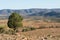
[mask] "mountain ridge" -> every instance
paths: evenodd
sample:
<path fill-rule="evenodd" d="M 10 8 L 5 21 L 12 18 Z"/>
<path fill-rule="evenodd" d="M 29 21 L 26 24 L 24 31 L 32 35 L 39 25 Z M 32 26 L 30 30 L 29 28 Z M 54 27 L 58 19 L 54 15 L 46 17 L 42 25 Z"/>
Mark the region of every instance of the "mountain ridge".
<path fill-rule="evenodd" d="M 58 9 L 43 9 L 33 8 L 31 9 L 16 9 L 18 10 L 14 9 L 16 10 L 12 9 L 4 9 L 0 10 L 0 15 L 10 17 L 8 16 L 12 14 L 11 13 L 15 12 L 20 14 L 21 15 L 25 17 L 26 16 L 40 16 L 49 17 L 47 16 L 51 17 L 55 16 L 53 17 L 59 17 L 60 19 L 60 8 Z"/>

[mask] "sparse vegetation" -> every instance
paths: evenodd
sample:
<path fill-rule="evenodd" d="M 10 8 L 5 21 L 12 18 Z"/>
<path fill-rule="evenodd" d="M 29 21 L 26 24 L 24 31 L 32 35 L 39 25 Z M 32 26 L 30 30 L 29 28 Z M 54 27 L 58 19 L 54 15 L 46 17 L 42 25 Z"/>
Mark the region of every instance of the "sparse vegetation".
<path fill-rule="evenodd" d="M 16 32 L 14 30 L 10 29 L 6 31 L 5 30 L 5 34 L 7 34 L 14 35 Z"/>
<path fill-rule="evenodd" d="M 42 20 L 34 20 L 32 21 L 32 20 L 24 20 L 22 23 L 27 26 L 24 26 L 24 27 L 20 26 L 21 28 L 18 27 L 19 29 L 16 28 L 15 30 L 13 30 L 15 28 L 12 26 L 13 28 L 10 27 L 9 29 L 5 29 L 7 26 L 5 25 L 6 23 L 4 23 L 4 25 L 0 25 L 1 27 L 0 27 L 0 36 L 1 37 L 0 40 L 25 40 L 26 39 L 26 40 L 58 40 L 59 39 L 60 40 L 60 37 L 55 35 L 60 35 L 60 31 L 57 31 L 60 30 L 60 26 L 59 25 L 60 23 L 56 23 L 56 22 L 47 22 Z M 17 27 L 17 26 L 16 27 Z M 42 38 L 43 37 L 43 38 Z"/>
<path fill-rule="evenodd" d="M 12 35 L 16 33 L 14 30 L 10 29 L 8 29 L 8 30 L 3 28 L 2 26 L 0 29 L 0 34 L 3 34 L 1 33 L 6 34 L 11 34 Z"/>
<path fill-rule="evenodd" d="M 21 31 L 23 32 L 35 30 L 37 28 L 29 27 L 27 28 L 25 28 Z"/>
<path fill-rule="evenodd" d="M 41 26 L 37 29 L 41 29 L 46 28 L 45 26 Z"/>
<path fill-rule="evenodd" d="M 0 33 L 3 33 L 5 31 L 3 27 L 0 27 Z"/>

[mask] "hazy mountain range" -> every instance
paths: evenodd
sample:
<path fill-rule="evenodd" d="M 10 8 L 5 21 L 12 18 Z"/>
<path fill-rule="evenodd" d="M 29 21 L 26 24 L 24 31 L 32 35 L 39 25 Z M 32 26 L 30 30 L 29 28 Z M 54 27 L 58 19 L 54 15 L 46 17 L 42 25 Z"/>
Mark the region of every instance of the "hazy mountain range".
<path fill-rule="evenodd" d="M 37 16 L 50 17 L 55 17 L 60 18 L 60 9 L 43 9 L 33 8 L 35 9 L 31 8 L 33 9 L 19 9 L 21 10 L 17 9 L 19 10 L 8 9 L 4 9 L 0 10 L 0 18 L 8 18 L 10 14 L 14 12 L 18 13 L 23 16 L 25 17 L 28 16 L 26 17 L 31 16 Z"/>

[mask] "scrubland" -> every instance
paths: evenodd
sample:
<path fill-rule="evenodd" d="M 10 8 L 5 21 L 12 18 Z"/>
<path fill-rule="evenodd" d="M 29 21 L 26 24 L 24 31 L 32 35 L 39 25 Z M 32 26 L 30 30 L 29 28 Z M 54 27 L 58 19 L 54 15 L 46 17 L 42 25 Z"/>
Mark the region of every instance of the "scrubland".
<path fill-rule="evenodd" d="M 51 21 L 46 22 L 42 20 L 30 20 L 24 19 L 26 20 L 23 20 L 22 24 L 23 22 L 23 28 L 19 28 L 19 30 L 17 33 L 16 33 L 12 35 L 13 34 L 0 33 L 0 40 L 60 40 L 60 23 L 56 22 L 49 22 Z M 7 21 L 9 20 L 0 20 L 0 27 L 4 27 L 6 31 L 7 30 L 9 29 L 7 25 Z M 24 28 L 24 31 L 23 32 L 21 31 L 20 30 L 23 30 Z M 31 28 L 30 29 L 30 27 L 31 27 Z"/>

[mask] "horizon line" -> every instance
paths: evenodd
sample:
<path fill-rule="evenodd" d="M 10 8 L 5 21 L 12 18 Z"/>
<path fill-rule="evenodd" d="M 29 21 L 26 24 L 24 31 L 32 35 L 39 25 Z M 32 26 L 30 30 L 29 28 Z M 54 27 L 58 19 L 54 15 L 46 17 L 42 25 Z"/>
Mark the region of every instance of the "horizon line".
<path fill-rule="evenodd" d="M 18 10 L 29 9 L 60 9 L 60 8 L 2 8 L 4 9 L 0 9 L 1 10 L 11 9 L 12 10 Z"/>

